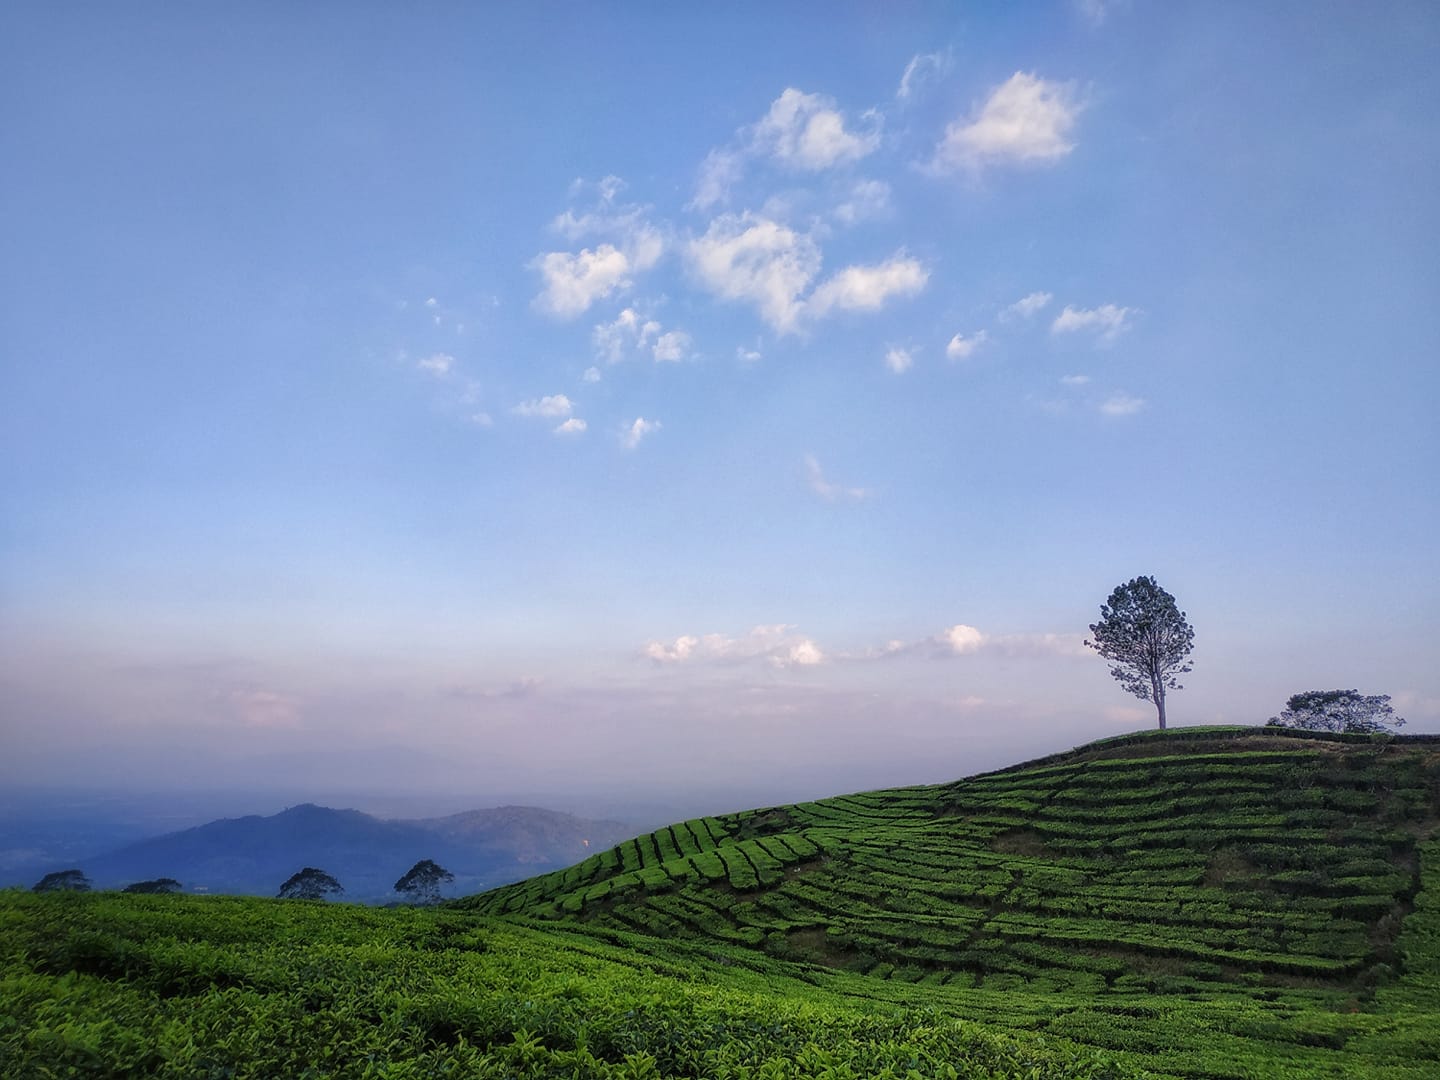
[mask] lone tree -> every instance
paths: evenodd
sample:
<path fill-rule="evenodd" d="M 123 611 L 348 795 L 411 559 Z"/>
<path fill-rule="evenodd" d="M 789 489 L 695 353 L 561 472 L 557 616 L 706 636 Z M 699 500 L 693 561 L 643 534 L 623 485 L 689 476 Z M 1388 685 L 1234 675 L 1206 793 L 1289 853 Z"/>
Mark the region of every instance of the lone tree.
<path fill-rule="evenodd" d="M 1269 720 L 1267 726 L 1285 727 L 1305 730 L 1350 733 L 1389 733 L 1404 725 L 1405 720 L 1394 716 L 1389 695 L 1362 695 L 1352 690 L 1313 690 L 1293 695 L 1287 700 L 1285 711 Z"/>
<path fill-rule="evenodd" d="M 454 881 L 454 874 L 430 860 L 426 859 L 416 863 L 394 886 L 395 891 L 407 897 L 411 902 L 419 904 L 433 904 L 440 900 L 440 884 Z"/>
<path fill-rule="evenodd" d="M 1187 658 L 1193 647 L 1194 632 L 1182 611 L 1178 610 L 1174 597 L 1159 586 L 1153 577 L 1143 576 L 1116 587 L 1101 610 L 1100 621 L 1089 626 L 1093 639 L 1084 643 L 1112 663 L 1110 674 L 1128 691 L 1141 699 L 1152 701 L 1157 708 L 1159 728 L 1166 729 L 1165 697 L 1167 689 L 1183 689 L 1176 677 L 1193 670 Z"/>
<path fill-rule="evenodd" d="M 86 892 L 91 890 L 92 885 L 88 878 L 78 868 L 46 874 L 31 890 L 36 893 L 53 892 Z"/>
<path fill-rule="evenodd" d="M 327 895 L 344 893 L 344 889 L 336 879 L 321 869 L 306 867 L 289 878 L 281 887 L 277 895 L 279 898 L 317 900 L 325 899 Z"/>
<path fill-rule="evenodd" d="M 166 877 L 158 879 L 138 882 L 126 886 L 122 891 L 126 893 L 147 894 L 165 894 L 179 892 L 182 885 L 175 879 Z"/>

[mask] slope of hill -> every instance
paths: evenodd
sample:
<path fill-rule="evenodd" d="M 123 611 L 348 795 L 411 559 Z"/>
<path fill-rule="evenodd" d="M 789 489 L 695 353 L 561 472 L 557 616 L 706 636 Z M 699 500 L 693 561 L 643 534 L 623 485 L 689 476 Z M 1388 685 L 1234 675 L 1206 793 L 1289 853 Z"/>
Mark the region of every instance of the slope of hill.
<path fill-rule="evenodd" d="M 1193 993 L 1240 986 L 1365 996 L 1394 973 L 1396 935 L 1420 887 L 1419 843 L 1434 831 L 1440 806 L 1440 740 L 1342 742 L 1257 731 L 1182 731 L 1092 745 L 1068 755 L 946 785 L 866 793 L 685 822 L 636 838 L 568 868 L 460 902 L 479 913 L 577 921 L 585 925 L 754 949 L 771 956 L 907 982 L 1094 994 L 1135 991 Z"/>
<path fill-rule="evenodd" d="M 360 812 L 301 804 L 274 815 L 224 819 L 133 844 L 78 863 L 99 888 L 115 888 L 136 881 L 171 876 L 193 890 L 270 895 L 295 871 L 310 864 L 327 870 L 344 884 L 348 899 L 375 900 L 392 896 L 392 884 L 418 860 L 430 857 L 456 874 L 454 891 L 469 892 L 520 878 L 541 869 L 564 865 L 585 854 L 588 845 L 606 846 L 630 831 L 618 823 L 591 821 L 540 808 L 510 807 L 472 811 L 446 818 L 403 821 L 384 821 Z"/>
<path fill-rule="evenodd" d="M 1285 737 L 1259 731 L 1184 731 L 1119 739 L 954 784 L 868 793 L 679 824 L 618 845 L 570 868 L 434 909 L 383 909 L 249 898 L 0 892 L 0 1075 L 232 1075 L 556 1077 L 890 1080 L 1312 1080 L 1431 1080 L 1440 1074 L 1440 739 L 1354 740 Z"/>

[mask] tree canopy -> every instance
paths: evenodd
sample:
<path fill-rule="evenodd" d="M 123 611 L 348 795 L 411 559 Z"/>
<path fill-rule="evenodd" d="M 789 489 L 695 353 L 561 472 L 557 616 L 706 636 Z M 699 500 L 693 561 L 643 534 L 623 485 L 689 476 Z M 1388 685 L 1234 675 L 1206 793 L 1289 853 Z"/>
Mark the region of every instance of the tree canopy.
<path fill-rule="evenodd" d="M 305 867 L 290 877 L 281 887 L 278 893 L 278 898 L 320 900 L 329 895 L 337 895 L 344 892 L 343 886 L 333 877 L 321 869 L 310 867 Z"/>
<path fill-rule="evenodd" d="M 394 890 L 416 903 L 429 904 L 438 902 L 440 898 L 440 884 L 454 880 L 454 874 L 430 860 L 426 859 L 418 862 L 394 884 Z"/>
<path fill-rule="evenodd" d="M 159 894 L 179 892 L 181 888 L 180 882 L 172 878 L 166 877 L 158 879 L 137 882 L 126 886 L 122 891 L 126 893 L 149 894 Z"/>
<path fill-rule="evenodd" d="M 1362 695 L 1356 689 L 1344 690 L 1312 690 L 1293 695 L 1287 700 L 1285 711 L 1269 720 L 1267 726 L 1290 727 L 1304 730 L 1349 733 L 1386 733 L 1404 725 L 1405 720 L 1394 716 L 1389 695 Z"/>
<path fill-rule="evenodd" d="M 1159 728 L 1166 729 L 1165 697 L 1168 689 L 1183 689 L 1177 677 L 1192 670 L 1187 658 L 1193 647 L 1194 631 L 1172 595 L 1159 586 L 1153 577 L 1141 576 L 1115 588 L 1101 610 L 1100 620 L 1089 627 L 1093 638 L 1084 643 L 1112 663 L 1110 674 L 1128 691 L 1141 699 L 1153 702 L 1157 708 Z"/>
<path fill-rule="evenodd" d="M 39 893 L 65 891 L 85 892 L 91 890 L 92 884 L 80 869 L 70 869 L 46 874 L 37 884 L 33 886 L 32 891 Z"/>

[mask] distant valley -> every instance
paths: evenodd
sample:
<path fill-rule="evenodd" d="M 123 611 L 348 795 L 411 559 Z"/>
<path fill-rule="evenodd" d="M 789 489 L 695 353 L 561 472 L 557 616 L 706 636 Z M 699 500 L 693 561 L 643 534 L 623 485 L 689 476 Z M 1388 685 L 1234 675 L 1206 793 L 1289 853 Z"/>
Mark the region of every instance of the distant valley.
<path fill-rule="evenodd" d="M 445 891 L 450 895 L 469 894 L 574 863 L 593 851 L 604 850 L 634 833 L 633 827 L 611 821 L 596 821 L 542 808 L 512 806 L 468 811 L 443 817 L 387 821 L 356 810 L 330 808 L 306 803 L 269 816 L 252 815 L 226 819 L 118 846 L 93 856 L 71 859 L 62 865 L 28 859 L 13 861 L 5 872 L 6 884 L 30 884 L 46 871 L 77 867 L 99 888 L 121 888 L 133 882 L 168 877 L 180 881 L 185 892 L 273 895 L 290 874 L 308 865 L 326 870 L 345 886 L 345 899 L 373 903 L 394 899 L 393 885 L 417 860 L 432 859 L 456 875 Z"/>

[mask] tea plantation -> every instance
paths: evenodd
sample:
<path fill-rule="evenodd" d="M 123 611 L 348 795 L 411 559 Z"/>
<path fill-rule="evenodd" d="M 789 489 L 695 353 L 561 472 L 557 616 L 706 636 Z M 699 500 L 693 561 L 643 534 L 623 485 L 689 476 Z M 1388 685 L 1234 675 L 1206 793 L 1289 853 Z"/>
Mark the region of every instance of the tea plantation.
<path fill-rule="evenodd" d="M 1251 729 L 1186 729 L 1121 738 L 953 784 L 866 793 L 674 824 L 560 871 L 436 909 L 385 909 L 220 897 L 0 893 L 0 1076 L 427 1077 L 1370 1077 L 1415 1080 L 1440 1076 L 1440 739 L 1327 737 Z"/>

